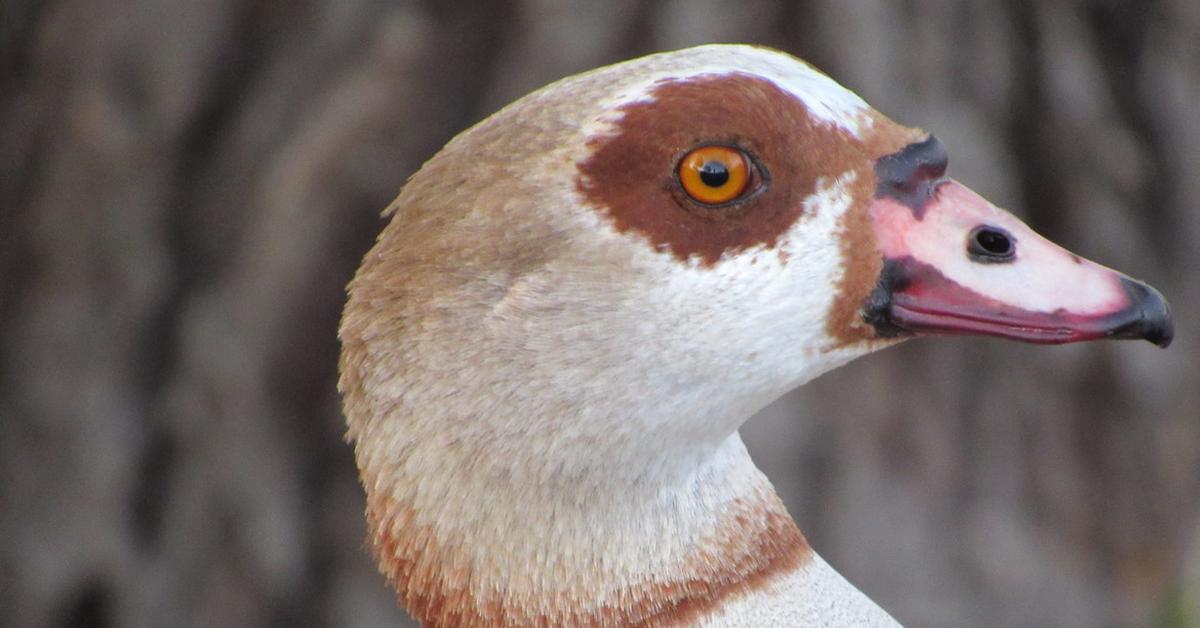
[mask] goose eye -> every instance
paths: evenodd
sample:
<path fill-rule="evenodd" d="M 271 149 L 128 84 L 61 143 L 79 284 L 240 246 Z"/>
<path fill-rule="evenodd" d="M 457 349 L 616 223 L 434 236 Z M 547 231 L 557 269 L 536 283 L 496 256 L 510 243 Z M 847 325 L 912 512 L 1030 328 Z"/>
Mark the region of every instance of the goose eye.
<path fill-rule="evenodd" d="M 749 158 L 740 150 L 726 146 L 710 145 L 694 149 L 684 156 L 678 167 L 678 177 L 684 191 L 695 201 L 707 205 L 720 205 L 732 202 L 743 196 L 749 188 L 752 176 L 752 165 Z"/>

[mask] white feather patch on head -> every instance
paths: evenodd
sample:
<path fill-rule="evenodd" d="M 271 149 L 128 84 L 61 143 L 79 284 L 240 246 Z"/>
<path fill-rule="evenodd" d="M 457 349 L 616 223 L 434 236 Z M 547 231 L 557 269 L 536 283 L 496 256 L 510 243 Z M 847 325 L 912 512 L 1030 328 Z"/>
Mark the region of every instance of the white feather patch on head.
<path fill-rule="evenodd" d="M 611 111 L 632 103 L 652 101 L 651 91 L 662 82 L 704 76 L 746 73 L 767 79 L 798 98 L 816 119 L 844 130 L 860 140 L 872 124 L 871 107 L 859 96 L 801 60 L 781 52 L 765 48 L 731 44 L 712 44 L 671 52 L 652 55 L 595 71 L 607 73 L 620 69 L 625 76 L 637 76 L 633 81 L 616 85 L 603 104 Z M 604 130 L 606 120 L 597 120 L 585 129 L 588 135 Z"/>

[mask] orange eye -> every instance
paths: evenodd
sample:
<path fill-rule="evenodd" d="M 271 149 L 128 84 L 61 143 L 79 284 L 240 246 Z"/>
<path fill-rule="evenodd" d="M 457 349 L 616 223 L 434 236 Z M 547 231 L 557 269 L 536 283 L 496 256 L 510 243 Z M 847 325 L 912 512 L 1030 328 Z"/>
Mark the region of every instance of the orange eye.
<path fill-rule="evenodd" d="M 695 201 L 709 205 L 718 205 L 734 201 L 743 195 L 749 186 L 751 176 L 749 158 L 740 150 L 725 146 L 711 145 L 697 148 L 685 155 L 678 166 L 678 177 L 685 192 Z"/>

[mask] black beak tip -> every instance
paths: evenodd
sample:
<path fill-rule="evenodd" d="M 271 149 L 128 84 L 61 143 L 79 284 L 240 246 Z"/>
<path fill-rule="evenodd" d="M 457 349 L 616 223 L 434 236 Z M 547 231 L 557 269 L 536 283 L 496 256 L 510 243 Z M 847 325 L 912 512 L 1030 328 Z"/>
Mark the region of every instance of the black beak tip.
<path fill-rule="evenodd" d="M 1134 315 L 1130 321 L 1115 331 L 1115 336 L 1121 338 L 1139 338 L 1144 339 L 1162 348 L 1167 348 L 1172 342 L 1174 335 L 1174 327 L 1169 305 L 1161 293 L 1149 285 L 1127 278 L 1121 278 L 1122 284 L 1130 298 L 1131 304 L 1129 310 Z"/>

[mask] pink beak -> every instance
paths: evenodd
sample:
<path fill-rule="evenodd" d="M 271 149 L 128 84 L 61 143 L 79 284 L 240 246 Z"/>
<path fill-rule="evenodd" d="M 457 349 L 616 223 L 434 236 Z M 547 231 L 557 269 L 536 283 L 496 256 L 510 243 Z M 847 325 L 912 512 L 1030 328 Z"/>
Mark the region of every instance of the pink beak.
<path fill-rule="evenodd" d="M 908 333 L 981 334 L 1043 344 L 1057 344 L 1105 338 L 1140 338 L 1166 348 L 1174 336 L 1169 304 L 1155 288 L 1073 254 L 1042 237 L 1014 216 L 996 207 L 960 183 L 944 177 L 947 160 L 940 143 L 933 136 L 876 162 L 877 192 L 869 210 L 885 265 L 878 283 L 864 307 L 864 317 L 884 337 Z"/>

